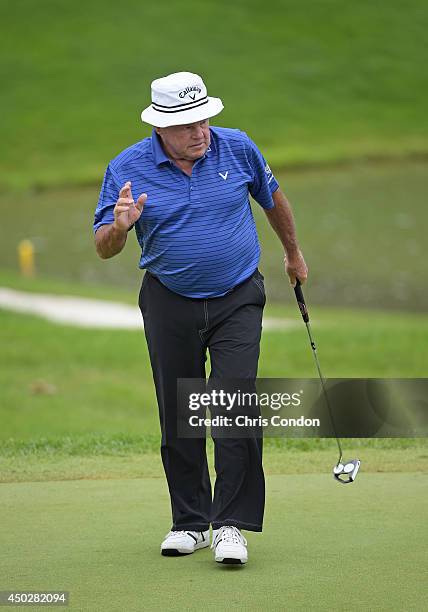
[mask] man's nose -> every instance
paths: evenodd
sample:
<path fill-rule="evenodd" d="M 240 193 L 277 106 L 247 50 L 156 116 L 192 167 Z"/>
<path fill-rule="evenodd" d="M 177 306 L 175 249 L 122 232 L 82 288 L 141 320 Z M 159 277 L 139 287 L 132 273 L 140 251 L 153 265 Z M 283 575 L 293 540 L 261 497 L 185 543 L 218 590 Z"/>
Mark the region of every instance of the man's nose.
<path fill-rule="evenodd" d="M 196 140 L 204 140 L 204 132 L 201 126 L 195 126 L 194 131 L 193 129 L 192 137 Z"/>

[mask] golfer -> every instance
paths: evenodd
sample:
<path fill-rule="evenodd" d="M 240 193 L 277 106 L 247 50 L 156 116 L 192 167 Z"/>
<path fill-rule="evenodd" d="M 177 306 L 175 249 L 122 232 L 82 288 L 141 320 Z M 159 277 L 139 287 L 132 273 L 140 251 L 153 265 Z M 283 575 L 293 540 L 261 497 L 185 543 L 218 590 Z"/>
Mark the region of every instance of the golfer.
<path fill-rule="evenodd" d="M 262 462 L 262 437 L 214 439 L 216 479 L 213 497 L 207 464 L 205 438 L 181 438 L 177 436 L 177 378 L 205 378 L 206 353 L 210 353 L 212 378 L 256 379 L 265 295 L 263 277 L 258 268 L 260 249 L 249 198 L 250 194 L 263 210 L 285 249 L 285 270 L 292 285 L 307 278 L 307 268 L 297 242 L 291 209 L 264 157 L 251 139 L 243 131 L 209 126 L 209 119 L 223 111 L 222 100 L 208 96 L 206 87 L 200 76 L 182 71 L 153 81 L 151 88 L 152 102 L 141 114 L 142 121 L 153 126 L 152 135 L 126 149 L 111 161 L 106 170 L 95 215 L 94 228 L 97 254 L 104 259 L 117 255 L 124 248 L 129 230 L 133 227 L 142 250 L 139 267 L 146 270 L 139 295 L 139 300 L 157 396 L 162 436 L 161 455 L 171 498 L 172 526 L 161 545 L 161 553 L 167 557 L 188 554 L 210 545 L 210 524 L 213 528 L 212 545 L 215 561 L 225 563 L 246 563 L 248 558 L 247 542 L 240 530 L 262 531 L 265 497 L 265 486 Z"/>

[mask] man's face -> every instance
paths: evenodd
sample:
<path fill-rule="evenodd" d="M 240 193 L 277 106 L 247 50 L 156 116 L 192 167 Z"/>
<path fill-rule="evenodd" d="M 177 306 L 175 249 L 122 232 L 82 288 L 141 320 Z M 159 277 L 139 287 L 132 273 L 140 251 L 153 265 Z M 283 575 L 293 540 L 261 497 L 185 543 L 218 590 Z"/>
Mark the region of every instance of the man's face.
<path fill-rule="evenodd" d="M 177 159 L 183 159 L 193 161 L 203 156 L 210 144 L 209 119 L 184 125 L 165 127 L 167 128 L 156 128 L 157 132 L 160 136 L 167 154 Z"/>

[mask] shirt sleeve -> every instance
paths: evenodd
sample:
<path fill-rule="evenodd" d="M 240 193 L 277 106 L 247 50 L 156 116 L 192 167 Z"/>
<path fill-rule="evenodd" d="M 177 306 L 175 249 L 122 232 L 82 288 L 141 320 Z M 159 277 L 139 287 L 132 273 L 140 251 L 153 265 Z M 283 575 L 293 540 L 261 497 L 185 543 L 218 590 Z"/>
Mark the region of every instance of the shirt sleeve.
<path fill-rule="evenodd" d="M 120 186 L 117 178 L 110 164 L 109 164 L 105 173 L 101 189 L 97 206 L 95 211 L 95 215 L 93 227 L 94 233 L 103 225 L 114 223 L 114 216 L 113 211 L 119 196 Z"/>
<path fill-rule="evenodd" d="M 270 209 L 274 207 L 272 194 L 280 187 L 272 172 L 268 164 L 260 151 L 254 142 L 247 136 L 247 147 L 248 157 L 252 172 L 253 178 L 249 186 L 249 191 L 252 197 L 265 209 Z"/>

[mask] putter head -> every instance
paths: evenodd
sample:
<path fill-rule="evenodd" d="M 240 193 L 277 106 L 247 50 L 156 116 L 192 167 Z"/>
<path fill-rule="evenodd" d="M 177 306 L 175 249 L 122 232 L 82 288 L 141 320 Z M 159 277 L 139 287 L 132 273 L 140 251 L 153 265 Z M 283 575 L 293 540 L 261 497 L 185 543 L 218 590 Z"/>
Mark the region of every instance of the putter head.
<path fill-rule="evenodd" d="M 335 479 L 343 484 L 347 484 L 352 483 L 355 479 L 358 473 L 361 461 L 357 459 L 353 459 L 343 464 L 339 462 L 333 469 L 333 475 Z"/>

